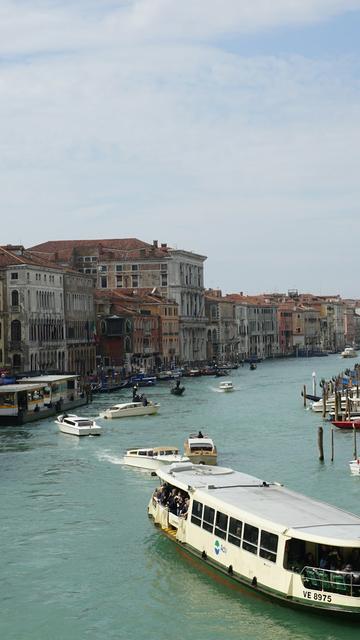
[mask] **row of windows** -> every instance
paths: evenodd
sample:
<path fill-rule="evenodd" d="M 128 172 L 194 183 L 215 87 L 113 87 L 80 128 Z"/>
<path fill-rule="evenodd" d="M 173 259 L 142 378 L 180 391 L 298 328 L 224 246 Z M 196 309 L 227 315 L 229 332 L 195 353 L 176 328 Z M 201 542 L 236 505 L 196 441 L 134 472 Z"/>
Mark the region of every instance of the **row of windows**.
<path fill-rule="evenodd" d="M 194 500 L 192 509 L 191 522 L 196 525 L 236 546 L 240 547 L 249 552 L 266 559 L 272 562 L 276 562 L 276 558 L 278 543 L 278 535 L 262 530 L 259 537 L 259 529 L 252 525 L 240 521 L 212 508 Z"/>

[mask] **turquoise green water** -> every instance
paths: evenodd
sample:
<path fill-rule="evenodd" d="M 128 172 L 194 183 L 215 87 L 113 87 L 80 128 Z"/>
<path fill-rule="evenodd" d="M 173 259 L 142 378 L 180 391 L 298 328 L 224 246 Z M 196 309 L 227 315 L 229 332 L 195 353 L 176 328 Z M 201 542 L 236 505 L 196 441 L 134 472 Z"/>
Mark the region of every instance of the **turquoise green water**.
<path fill-rule="evenodd" d="M 184 398 L 172 397 L 165 382 L 147 393 L 162 404 L 158 416 L 105 421 L 102 437 L 79 439 L 59 433 L 53 421 L 41 421 L 28 426 L 3 428 L 0 433 L 1 524 L 0 638 L 5 640 L 82 640 L 123 639 L 150 640 L 172 638 L 203 640 L 264 639 L 288 640 L 358 638 L 358 627 L 329 618 L 291 610 L 260 598 L 252 592 L 236 592 L 200 571 L 178 553 L 174 544 L 162 536 L 147 517 L 146 508 L 156 480 L 147 474 L 121 466 L 123 450 L 132 446 L 174 444 L 181 447 L 187 434 L 200 428 L 214 437 L 219 453 L 219 464 L 243 470 L 264 479 L 281 481 L 292 488 L 360 514 L 360 478 L 351 476 L 348 465 L 353 449 L 352 434 L 335 431 L 335 461 L 330 463 L 330 429 L 326 423 L 324 437 L 325 463 L 318 462 L 317 428 L 322 422 L 321 415 L 304 410 L 300 393 L 304 382 L 311 389 L 313 370 L 319 378 L 336 374 L 345 365 L 337 355 L 326 358 L 264 362 L 252 373 L 247 367 L 232 372 L 231 378 L 237 390 L 230 395 L 216 392 L 219 381 L 213 378 L 185 379 L 186 392 Z M 100 396 L 80 414 L 96 416 L 101 408 L 130 395 L 128 391 L 110 396 Z"/>

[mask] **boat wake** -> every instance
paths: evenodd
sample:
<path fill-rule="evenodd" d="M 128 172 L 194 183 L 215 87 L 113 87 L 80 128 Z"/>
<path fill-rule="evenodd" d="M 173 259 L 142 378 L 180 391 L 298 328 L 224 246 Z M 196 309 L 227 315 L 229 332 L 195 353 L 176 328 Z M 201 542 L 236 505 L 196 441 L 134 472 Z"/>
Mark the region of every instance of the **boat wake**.
<path fill-rule="evenodd" d="M 102 461 L 110 463 L 110 464 L 119 465 L 123 464 L 123 456 L 120 457 L 113 454 L 107 451 L 103 451 L 101 452 L 97 452 L 97 457 L 99 461 Z"/>

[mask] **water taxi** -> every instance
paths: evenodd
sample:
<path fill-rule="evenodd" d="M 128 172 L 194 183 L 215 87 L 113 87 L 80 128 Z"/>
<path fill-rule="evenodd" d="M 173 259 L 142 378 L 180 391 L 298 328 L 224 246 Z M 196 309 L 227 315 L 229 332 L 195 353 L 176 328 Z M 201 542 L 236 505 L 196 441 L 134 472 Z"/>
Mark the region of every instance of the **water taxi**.
<path fill-rule="evenodd" d="M 355 349 L 352 347 L 346 347 L 342 353 L 341 352 L 341 357 L 346 358 L 353 358 L 357 357 L 357 353 Z"/>
<path fill-rule="evenodd" d="M 169 465 L 181 462 L 188 462 L 189 458 L 180 454 L 178 448 L 173 446 L 161 446 L 163 447 L 141 448 L 136 448 L 127 450 L 123 459 L 123 463 L 126 465 L 144 469 L 155 470 L 164 465 Z"/>
<path fill-rule="evenodd" d="M 160 406 L 159 404 L 149 400 L 146 404 L 142 402 L 132 402 L 117 404 L 113 405 L 105 410 L 99 414 L 101 418 L 107 419 L 128 417 L 137 416 L 152 415 L 157 413 Z"/>
<path fill-rule="evenodd" d="M 185 440 L 184 447 L 184 455 L 188 457 L 191 462 L 195 464 L 212 465 L 217 465 L 217 449 L 212 439 L 207 435 L 203 435 L 201 431 L 196 434 L 190 434 L 188 438 Z"/>
<path fill-rule="evenodd" d="M 229 392 L 234 391 L 234 387 L 232 382 L 230 381 L 223 381 L 225 382 L 220 382 L 219 386 L 219 390 L 223 391 L 224 392 Z"/>
<path fill-rule="evenodd" d="M 102 430 L 101 426 L 97 424 L 94 420 L 87 418 L 80 417 L 74 414 L 68 414 L 64 413 L 66 414 L 59 415 L 55 423 L 59 426 L 59 430 L 63 433 L 71 435 L 82 436 L 90 436 L 100 435 Z"/>
<path fill-rule="evenodd" d="M 201 466 L 185 463 L 156 470 L 162 484 L 153 494 L 148 505 L 148 514 L 165 534 L 186 552 L 211 568 L 227 575 L 229 579 L 282 602 L 307 610 L 319 610 L 324 612 L 360 616 L 360 517 L 290 490 L 275 482 L 268 482 L 228 468 Z M 177 516 L 171 509 L 166 496 L 178 496 L 188 503 L 187 515 Z"/>

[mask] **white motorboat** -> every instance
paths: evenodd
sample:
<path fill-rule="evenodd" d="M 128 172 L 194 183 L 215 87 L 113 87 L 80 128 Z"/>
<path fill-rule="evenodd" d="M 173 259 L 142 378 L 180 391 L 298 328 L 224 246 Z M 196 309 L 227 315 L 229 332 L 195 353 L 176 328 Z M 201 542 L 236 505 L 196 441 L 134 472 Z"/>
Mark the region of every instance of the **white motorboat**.
<path fill-rule="evenodd" d="M 113 405 L 104 411 L 99 414 L 101 418 L 107 418 L 107 419 L 128 417 L 137 416 L 152 415 L 157 413 L 160 406 L 159 404 L 149 400 L 146 404 L 142 402 L 131 402 Z"/>
<path fill-rule="evenodd" d="M 207 435 L 203 435 L 200 430 L 197 434 L 190 434 L 184 444 L 184 453 L 193 464 L 217 465 L 217 450 L 212 439 Z"/>
<path fill-rule="evenodd" d="M 224 392 L 229 392 L 234 391 L 234 387 L 232 382 L 230 381 L 224 381 L 219 383 L 219 390 L 223 391 Z"/>
<path fill-rule="evenodd" d="M 353 475 L 360 475 L 360 459 L 358 458 L 349 462 L 349 464 L 350 470 Z"/>
<path fill-rule="evenodd" d="M 189 462 L 189 458 L 180 454 L 177 447 L 166 446 L 162 447 L 129 449 L 124 456 L 123 463 L 126 465 L 144 469 L 155 470 L 164 465 L 168 465 L 181 462 Z"/>
<path fill-rule="evenodd" d="M 348 396 L 348 400 L 349 404 L 350 412 L 355 412 L 360 409 L 360 399 L 355 397 Z M 323 401 L 321 398 L 320 400 L 312 403 L 311 407 L 312 411 L 317 412 L 323 412 Z M 335 405 L 335 400 L 334 396 L 332 396 L 326 400 L 326 412 L 333 412 Z M 345 412 L 346 408 L 347 398 L 343 395 L 341 398 L 341 404 L 339 412 Z"/>
<path fill-rule="evenodd" d="M 65 414 L 67 413 L 58 416 L 55 422 L 59 427 L 59 430 L 63 433 L 79 436 L 85 436 L 100 435 L 102 430 L 101 426 L 97 424 L 94 420 L 87 418 L 80 417 L 76 415 L 72 414 Z"/>
<path fill-rule="evenodd" d="M 346 358 L 352 358 L 357 357 L 358 354 L 357 354 L 356 350 L 352 347 L 346 347 L 342 353 L 341 352 L 341 357 Z"/>

